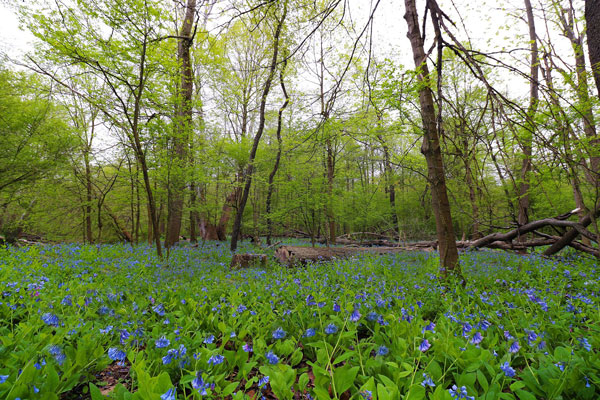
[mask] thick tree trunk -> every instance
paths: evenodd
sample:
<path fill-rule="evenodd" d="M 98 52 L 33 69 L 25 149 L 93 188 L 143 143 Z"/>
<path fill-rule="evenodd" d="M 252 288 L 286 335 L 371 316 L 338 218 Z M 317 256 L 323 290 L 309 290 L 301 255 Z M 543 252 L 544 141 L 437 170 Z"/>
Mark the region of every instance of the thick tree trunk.
<path fill-rule="evenodd" d="M 280 72 L 280 84 L 284 98 L 284 102 L 279 109 L 278 116 L 278 120 L 276 134 L 278 148 L 274 165 L 268 179 L 268 190 L 266 200 L 267 230 L 267 245 L 271 245 L 271 237 L 273 232 L 272 223 L 271 211 L 272 195 L 274 187 L 274 179 L 279 167 L 282 150 L 282 141 L 281 137 L 282 123 L 282 115 L 289 103 L 289 98 L 283 78 L 286 66 L 287 66 L 287 60 L 284 60 Z"/>
<path fill-rule="evenodd" d="M 594 78 L 599 98 L 600 96 L 600 2 L 597 0 L 585 0 L 585 14 L 587 38 L 589 55 Z"/>
<path fill-rule="evenodd" d="M 451 212 L 446 187 L 444 166 L 441 153 L 436 120 L 436 115 L 430 85 L 430 77 L 426 61 L 422 36 L 421 36 L 418 17 L 416 9 L 415 0 L 405 0 L 406 12 L 404 16 L 408 26 L 408 37 L 411 44 L 415 66 L 420 72 L 418 79 L 422 83 L 419 93 L 419 98 L 423 128 L 423 142 L 420 150 L 424 154 L 427 163 L 429 183 L 432 194 L 432 204 L 436 222 L 436 228 L 439 245 L 440 259 L 443 274 L 454 273 L 460 274 L 460 269 L 456 244 L 456 239 L 452 222 Z"/>
<path fill-rule="evenodd" d="M 234 223 L 230 247 L 231 251 L 236 252 L 238 237 L 240 233 L 245 206 L 247 202 L 252 181 L 252 177 L 254 169 L 254 162 L 259 143 L 265 126 L 265 111 L 267 98 L 270 91 L 277 64 L 279 47 L 279 40 L 283 24 L 287 14 L 287 2 L 285 2 L 283 12 L 281 19 L 277 21 L 277 25 L 273 40 L 274 49 L 272 59 L 270 64 L 268 76 L 264 86 L 260 104 L 259 117 L 259 122 L 256 134 L 253 141 L 253 145 L 250 152 L 248 164 L 244 176 L 245 183 Z"/>
<path fill-rule="evenodd" d="M 179 35 L 177 57 L 181 69 L 180 80 L 180 92 L 176 102 L 175 129 L 176 133 L 173 138 L 174 157 L 173 162 L 174 168 L 171 172 L 171 179 L 168 192 L 168 219 L 165 246 L 169 247 L 176 243 L 179 239 L 181 227 L 185 186 L 185 167 L 188 161 L 187 156 L 188 143 L 192 128 L 192 114 L 193 74 L 190 50 L 193 40 L 192 29 L 196 12 L 196 0 L 187 0 L 185 15 Z"/>

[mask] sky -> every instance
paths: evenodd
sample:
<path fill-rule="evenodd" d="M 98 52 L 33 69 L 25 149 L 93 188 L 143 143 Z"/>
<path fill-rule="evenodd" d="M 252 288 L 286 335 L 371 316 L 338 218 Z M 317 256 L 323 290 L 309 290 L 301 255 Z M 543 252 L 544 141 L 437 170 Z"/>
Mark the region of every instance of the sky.
<path fill-rule="evenodd" d="M 442 7 L 460 27 L 460 21 L 456 18 L 455 7 L 461 10 L 461 15 L 464 20 L 464 26 L 468 29 L 470 38 L 484 47 L 487 40 L 502 38 L 495 34 L 501 25 L 509 26 L 513 35 L 515 27 L 515 18 L 507 18 L 498 11 L 498 1 L 439 0 Z M 376 49 L 384 54 L 396 54 L 409 61 L 409 44 L 406 35 L 406 24 L 403 18 L 404 10 L 403 0 L 381 0 L 377 11 L 375 15 L 374 42 Z M 29 32 L 19 31 L 17 17 L 7 4 L 22 0 L 0 0 L 0 50 L 14 57 L 18 56 L 31 49 L 32 36 Z M 350 14 L 356 22 L 356 27 L 363 27 L 372 7 L 376 0 L 349 0 L 350 8 Z M 419 10 L 422 14 L 424 1 L 417 0 Z M 525 24 L 522 22 L 521 32 L 525 33 Z M 458 31 L 465 31 L 459 27 Z M 460 35 L 465 39 L 465 35 Z"/>

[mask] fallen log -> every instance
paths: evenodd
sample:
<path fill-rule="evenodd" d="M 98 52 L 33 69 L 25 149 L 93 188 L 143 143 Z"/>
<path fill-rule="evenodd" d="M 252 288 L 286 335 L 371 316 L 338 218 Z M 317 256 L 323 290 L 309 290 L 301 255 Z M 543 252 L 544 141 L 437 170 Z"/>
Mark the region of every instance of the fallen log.
<path fill-rule="evenodd" d="M 274 256 L 280 263 L 285 265 L 306 264 L 310 262 L 319 262 L 342 258 L 347 258 L 355 255 L 364 253 L 379 254 L 385 254 L 396 253 L 414 250 L 423 250 L 423 248 L 399 247 L 314 247 L 292 246 L 281 246 L 275 250 Z"/>
<path fill-rule="evenodd" d="M 253 267 L 266 267 L 267 260 L 267 256 L 264 254 L 253 254 L 247 253 L 245 254 L 234 254 L 231 261 L 230 268 L 235 269 Z"/>

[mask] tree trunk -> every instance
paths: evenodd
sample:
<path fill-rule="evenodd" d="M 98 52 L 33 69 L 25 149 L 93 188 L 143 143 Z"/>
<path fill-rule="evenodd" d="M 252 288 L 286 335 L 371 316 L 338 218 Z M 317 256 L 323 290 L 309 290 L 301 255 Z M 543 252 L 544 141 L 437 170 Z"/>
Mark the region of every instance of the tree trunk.
<path fill-rule="evenodd" d="M 328 244 L 336 245 L 336 226 L 335 217 L 333 209 L 333 188 L 335 172 L 335 162 L 331 140 L 329 135 L 326 140 L 326 156 L 327 178 L 327 191 L 328 197 L 326 211 L 328 226 L 328 231 L 329 237 Z"/>
<path fill-rule="evenodd" d="M 393 178 L 393 171 L 390 159 L 389 149 L 387 144 L 385 140 L 382 135 L 378 135 L 378 139 L 382 145 L 382 147 L 384 154 L 384 174 L 385 176 L 387 189 L 389 197 L 390 207 L 392 212 L 391 214 L 393 230 L 399 229 L 398 225 L 398 221 L 396 207 L 396 199 L 395 186 Z"/>
<path fill-rule="evenodd" d="M 411 44 L 415 66 L 420 72 L 417 79 L 422 83 L 419 90 L 419 100 L 423 125 L 423 140 L 421 151 L 426 159 L 428 171 L 428 178 L 432 194 L 432 204 L 436 222 L 436 228 L 439 246 L 441 270 L 444 277 L 449 273 L 460 274 L 456 241 L 446 187 L 444 167 L 440 148 L 433 97 L 430 88 L 430 77 L 425 56 L 423 40 L 420 31 L 419 22 L 415 4 L 415 0 L 405 0 L 406 11 L 404 16 L 408 26 L 408 37 Z"/>
<path fill-rule="evenodd" d="M 260 104 L 259 117 L 259 123 L 250 153 L 248 164 L 244 176 L 245 183 L 239 205 L 236 214 L 233 229 L 230 248 L 232 252 L 236 252 L 238 237 L 241 229 L 243 214 L 248 197 L 252 181 L 252 177 L 254 168 L 254 161 L 258 147 L 265 125 L 265 111 L 267 98 L 270 91 L 272 82 L 277 64 L 279 47 L 279 39 L 284 21 L 287 13 L 287 2 L 285 2 L 281 19 L 277 20 L 277 25 L 273 41 L 274 46 L 272 59 L 270 64 L 268 76 L 264 86 Z"/>
<path fill-rule="evenodd" d="M 594 78 L 599 98 L 600 96 L 600 2 L 597 0 L 585 0 L 585 14 L 587 39 L 589 55 Z"/>
<path fill-rule="evenodd" d="M 267 230 L 267 237 L 266 239 L 267 245 L 271 245 L 271 237 L 273 232 L 272 224 L 271 209 L 272 195 L 274 187 L 274 179 L 279 167 L 281 157 L 282 149 L 281 128 L 282 130 L 282 115 L 289 103 L 289 97 L 283 79 L 285 69 L 287 65 L 287 60 L 284 60 L 279 74 L 281 90 L 284 95 L 284 104 L 279 108 L 276 135 L 278 147 L 275 163 L 268 179 L 268 190 L 266 200 Z"/>
<path fill-rule="evenodd" d="M 85 225 L 86 239 L 87 243 L 93 243 L 92 224 L 92 193 L 93 193 L 91 177 L 91 169 L 89 159 L 89 148 L 86 148 L 84 153 L 85 171 L 86 195 L 85 218 Z"/>
<path fill-rule="evenodd" d="M 530 0 L 524 0 L 525 4 L 529 31 L 529 37 L 531 49 L 530 74 L 530 100 L 527 112 L 526 132 L 520 142 L 521 147 L 523 152 L 522 157 L 522 163 L 519 177 L 518 200 L 518 223 L 520 226 L 525 225 L 529 222 L 529 215 L 530 201 L 529 197 L 530 179 L 530 174 L 532 167 L 531 159 L 532 155 L 532 144 L 535 127 L 534 117 L 537 109 L 539 99 L 538 56 L 537 40 L 533 13 Z M 519 241 L 526 241 L 526 236 L 519 237 Z"/>
<path fill-rule="evenodd" d="M 168 192 L 168 219 L 165 246 L 170 247 L 176 243 L 179 239 L 181 227 L 185 186 L 185 167 L 188 161 L 187 156 L 188 143 L 192 128 L 192 114 L 193 74 L 190 51 L 193 41 L 192 29 L 196 12 L 196 0 L 187 0 L 186 10 L 179 36 L 178 43 L 177 59 L 181 66 L 180 87 L 176 102 L 175 129 L 176 133 L 173 138 L 174 157 L 173 162 L 174 168 L 171 172 L 171 179 Z"/>

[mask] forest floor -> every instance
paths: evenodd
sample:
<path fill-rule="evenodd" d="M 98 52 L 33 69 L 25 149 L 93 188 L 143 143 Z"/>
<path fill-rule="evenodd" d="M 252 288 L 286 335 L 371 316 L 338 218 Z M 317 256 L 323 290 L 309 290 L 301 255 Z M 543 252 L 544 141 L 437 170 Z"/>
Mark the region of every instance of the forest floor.
<path fill-rule="evenodd" d="M 411 252 L 383 255 L 364 254 L 347 259 L 286 269 L 271 259 L 266 267 L 235 270 L 229 268 L 231 256 L 226 243 L 207 243 L 200 247 L 182 246 L 172 250 L 169 259 L 158 260 L 152 247 L 123 245 L 84 246 L 69 244 L 0 249 L 0 399 L 49 399 L 101 398 L 129 399 L 394 399 L 407 398 L 456 399 L 460 398 L 503 399 L 592 399 L 600 397 L 600 324 L 598 266 L 594 259 L 572 255 L 552 259 L 485 250 L 460 255 L 466 286 L 455 283 L 442 284 L 438 276 L 438 260 L 436 252 Z M 244 243 L 240 252 L 263 252 Z"/>

